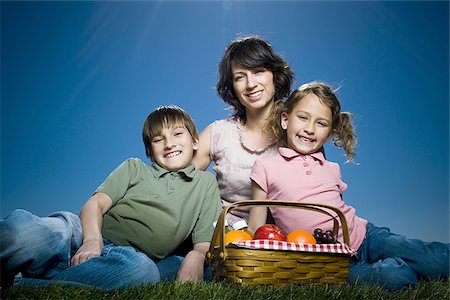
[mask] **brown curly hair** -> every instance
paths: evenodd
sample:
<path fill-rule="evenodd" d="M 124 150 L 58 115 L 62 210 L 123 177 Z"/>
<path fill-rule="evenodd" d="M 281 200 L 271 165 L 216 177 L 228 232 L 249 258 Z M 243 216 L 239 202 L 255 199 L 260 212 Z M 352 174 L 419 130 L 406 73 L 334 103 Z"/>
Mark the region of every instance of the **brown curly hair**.
<path fill-rule="evenodd" d="M 245 124 L 246 118 L 245 107 L 240 103 L 235 93 L 233 86 L 233 78 L 231 69 L 232 61 L 246 68 L 264 68 L 270 70 L 273 74 L 275 89 L 274 100 L 285 99 L 291 93 L 291 85 L 294 79 L 294 74 L 285 60 L 273 50 L 271 45 L 261 37 L 255 35 L 251 35 L 232 41 L 227 48 L 219 64 L 218 75 L 218 81 L 216 87 L 218 95 L 235 111 L 234 116 L 239 117 Z"/>

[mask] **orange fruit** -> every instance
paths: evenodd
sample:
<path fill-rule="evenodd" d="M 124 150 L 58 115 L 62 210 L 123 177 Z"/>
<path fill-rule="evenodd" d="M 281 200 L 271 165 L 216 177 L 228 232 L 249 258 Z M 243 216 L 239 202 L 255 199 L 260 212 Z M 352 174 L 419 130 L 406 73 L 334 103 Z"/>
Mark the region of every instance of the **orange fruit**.
<path fill-rule="evenodd" d="M 226 245 L 230 243 L 235 242 L 247 240 L 252 240 L 252 236 L 248 233 L 244 231 L 240 230 L 234 230 L 236 231 L 231 231 L 225 234 L 224 240 L 224 244 Z"/>
<path fill-rule="evenodd" d="M 287 242 L 301 243 L 304 244 L 316 244 L 317 242 L 313 235 L 307 231 L 305 230 L 295 230 L 293 231 L 287 235 Z"/>

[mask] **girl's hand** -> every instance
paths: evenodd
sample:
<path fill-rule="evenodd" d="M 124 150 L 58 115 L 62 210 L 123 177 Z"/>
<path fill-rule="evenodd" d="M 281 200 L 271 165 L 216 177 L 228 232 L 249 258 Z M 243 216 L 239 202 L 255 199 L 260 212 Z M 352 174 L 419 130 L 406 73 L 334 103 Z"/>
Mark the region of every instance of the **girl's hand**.
<path fill-rule="evenodd" d="M 72 258 L 71 261 L 71 266 L 75 266 L 84 262 L 95 256 L 100 256 L 101 250 L 102 250 L 104 245 L 102 240 L 97 241 L 90 241 L 84 242 Z"/>

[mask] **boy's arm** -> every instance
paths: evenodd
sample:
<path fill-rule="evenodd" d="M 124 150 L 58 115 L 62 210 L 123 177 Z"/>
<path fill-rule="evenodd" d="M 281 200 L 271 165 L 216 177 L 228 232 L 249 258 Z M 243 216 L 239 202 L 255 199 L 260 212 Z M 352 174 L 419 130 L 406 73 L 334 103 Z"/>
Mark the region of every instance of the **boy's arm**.
<path fill-rule="evenodd" d="M 255 232 L 258 228 L 266 223 L 267 215 L 267 207 L 256 206 L 249 209 L 249 215 L 248 228 L 251 232 Z M 257 200 L 267 200 L 267 194 L 255 181 L 251 180 L 252 194 L 252 199 Z"/>
<path fill-rule="evenodd" d="M 193 249 L 187 254 L 182 263 L 177 276 L 177 281 L 182 282 L 191 281 L 198 282 L 203 280 L 204 274 L 204 266 L 206 254 L 210 246 L 210 242 L 204 242 L 198 243 L 193 245 Z"/>
<path fill-rule="evenodd" d="M 95 256 L 99 256 L 104 245 L 103 242 L 101 231 L 103 219 L 103 215 L 112 207 L 112 199 L 106 193 L 97 192 L 89 198 L 83 207 L 80 213 L 80 217 L 83 234 L 83 243 L 71 260 L 71 265 L 74 266 L 82 263 Z"/>

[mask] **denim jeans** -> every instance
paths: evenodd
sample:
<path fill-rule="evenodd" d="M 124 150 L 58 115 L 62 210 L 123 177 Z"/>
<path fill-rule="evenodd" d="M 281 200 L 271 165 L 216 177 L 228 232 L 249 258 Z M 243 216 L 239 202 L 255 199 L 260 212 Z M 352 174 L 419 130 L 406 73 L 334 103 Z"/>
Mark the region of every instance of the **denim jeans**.
<path fill-rule="evenodd" d="M 365 239 L 358 251 L 356 256 L 352 257 L 349 271 L 349 282 L 354 283 L 360 283 L 379 284 L 389 290 L 397 290 L 417 283 L 419 279 L 431 279 L 448 278 L 449 274 L 449 248 L 450 244 L 446 244 L 438 242 L 426 242 L 415 239 L 409 239 L 404 236 L 399 234 L 391 233 L 389 229 L 384 227 L 378 227 L 369 222 L 367 226 L 367 231 Z"/>
<path fill-rule="evenodd" d="M 100 256 L 94 257 L 81 264 L 71 267 L 70 260 L 82 243 L 82 233 L 80 220 L 78 216 L 72 213 L 63 211 L 54 213 L 48 217 L 38 217 L 25 210 L 18 209 L 9 214 L 4 220 L 0 221 L 0 261 L 2 286 L 12 283 L 16 275 L 20 272 L 22 277 L 16 278 L 16 284 L 39 285 L 58 283 L 107 289 L 112 289 L 133 286 L 143 284 L 150 284 L 165 280 L 174 280 L 184 257 L 173 255 L 161 260 L 154 260 L 130 246 L 117 246 L 106 240 Z"/>

